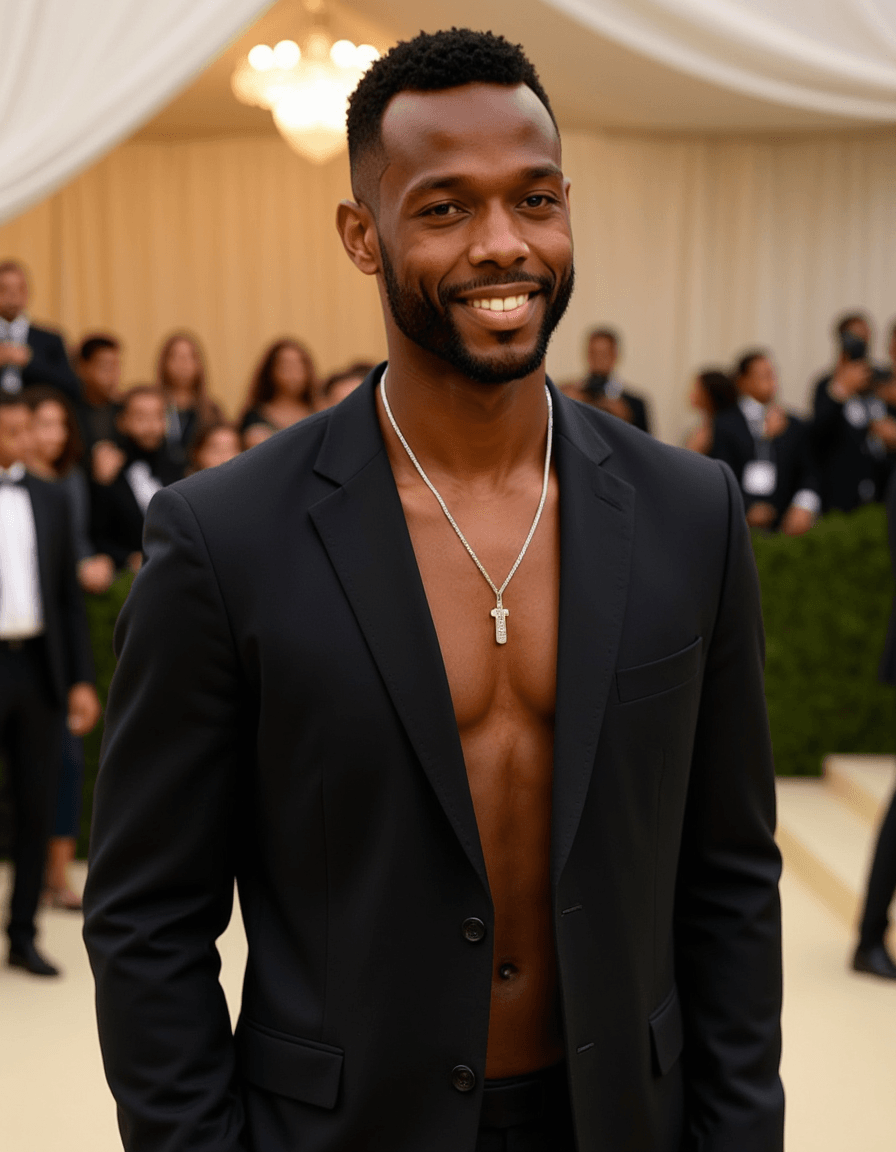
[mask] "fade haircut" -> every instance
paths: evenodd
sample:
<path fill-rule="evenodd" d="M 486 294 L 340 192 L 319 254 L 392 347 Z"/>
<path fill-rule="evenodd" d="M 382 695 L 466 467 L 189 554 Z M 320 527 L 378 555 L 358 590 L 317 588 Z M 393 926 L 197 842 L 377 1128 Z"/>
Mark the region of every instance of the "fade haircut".
<path fill-rule="evenodd" d="M 349 156 L 353 191 L 358 200 L 362 166 L 369 157 L 379 152 L 385 164 L 381 132 L 383 116 L 390 101 L 403 91 L 429 92 L 442 91 L 477 83 L 494 84 L 510 87 L 527 85 L 543 104 L 556 128 L 557 123 L 548 98 L 535 69 L 519 45 L 513 45 L 502 36 L 491 33 L 453 28 L 449 31 L 419 34 L 411 40 L 400 42 L 366 72 L 350 98 L 347 122 Z"/>

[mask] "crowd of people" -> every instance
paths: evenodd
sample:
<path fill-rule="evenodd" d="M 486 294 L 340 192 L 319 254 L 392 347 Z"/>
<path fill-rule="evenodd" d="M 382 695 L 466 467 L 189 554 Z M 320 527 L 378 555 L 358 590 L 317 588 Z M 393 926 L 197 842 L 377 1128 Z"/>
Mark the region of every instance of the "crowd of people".
<path fill-rule="evenodd" d="M 698 415 L 684 442 L 687 448 L 727 462 L 740 482 L 749 522 L 753 528 L 799 535 L 809 530 L 820 514 L 835 510 L 849 512 L 861 505 L 883 499 L 896 461 L 896 323 L 889 329 L 889 364 L 876 364 L 870 357 L 872 325 L 867 315 L 856 311 L 839 318 L 834 329 L 836 352 L 833 364 L 820 373 L 812 388 L 812 414 L 807 420 L 784 407 L 777 398 L 779 380 L 771 352 L 758 347 L 742 354 L 732 368 L 709 367 L 695 374 L 689 402 Z M 621 340 L 613 329 L 597 328 L 588 336 L 588 376 L 563 389 L 579 400 L 595 405 L 649 432 L 649 409 L 643 398 L 620 379 L 616 372 Z"/>
<path fill-rule="evenodd" d="M 209 391 L 203 351 L 194 335 L 175 331 L 160 344 L 154 381 L 122 388 L 122 343 L 111 333 L 90 333 L 70 358 L 61 337 L 29 322 L 27 273 L 17 261 L 0 261 L 0 397 L 28 414 L 23 463 L 31 476 L 53 483 L 64 496 L 71 525 L 77 580 L 84 593 L 103 594 L 121 570 L 137 571 L 142 564 L 143 518 L 156 491 L 192 472 L 219 465 L 317 411 L 336 404 L 359 385 L 373 365 L 357 362 L 321 381 L 309 350 L 295 338 L 278 339 L 262 353 L 237 420 L 229 421 Z M 834 509 L 848 510 L 882 497 L 896 458 L 896 326 L 890 336 L 891 365 L 883 367 L 870 360 L 871 327 L 867 316 L 854 312 L 837 322 L 837 359 L 814 386 L 814 414 L 808 421 L 783 407 L 776 398 L 778 382 L 772 355 L 760 348 L 743 354 L 733 369 L 707 368 L 696 375 L 689 400 L 697 415 L 684 446 L 728 462 L 741 484 L 749 523 L 756 528 L 796 535 L 808 531 L 821 513 Z M 79 909 L 81 900 L 67 879 L 79 824 L 83 753 L 70 723 L 63 726 L 58 796 L 43 883 L 44 899 L 58 907 Z M 650 403 L 619 377 L 620 336 L 605 326 L 589 333 L 586 377 L 562 388 L 565 393 L 650 433 Z M 0 617 L 0 644 L 8 644 Z M 21 624 L 7 622 L 17 637 Z"/>

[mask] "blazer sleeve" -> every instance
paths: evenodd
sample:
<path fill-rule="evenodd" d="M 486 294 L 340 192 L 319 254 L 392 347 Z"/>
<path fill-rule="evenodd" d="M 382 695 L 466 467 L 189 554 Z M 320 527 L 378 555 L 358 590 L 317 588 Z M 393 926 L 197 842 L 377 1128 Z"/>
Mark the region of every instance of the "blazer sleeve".
<path fill-rule="evenodd" d="M 732 474 L 724 468 L 729 500 L 727 551 L 724 577 L 708 653 L 691 770 L 676 896 L 676 967 L 685 1031 L 685 1070 L 689 1093 L 689 1134 L 682 1148 L 702 1152 L 782 1152 L 784 1093 L 779 1076 L 782 985 L 781 927 L 778 885 L 782 863 L 775 842 L 775 797 L 774 770 L 763 685 L 764 639 L 757 574 L 738 489 Z"/>
<path fill-rule="evenodd" d="M 78 399 L 81 394 L 80 381 L 71 367 L 62 338 L 57 333 L 41 330 L 33 332 L 33 342 L 29 338 L 29 345 L 32 350 L 32 357 L 23 374 L 24 383 L 46 384 L 53 386 L 66 394 L 72 399 Z"/>
<path fill-rule="evenodd" d="M 813 409 L 813 437 L 820 451 L 825 451 L 842 431 L 844 404 L 830 396 L 828 389 L 832 376 L 827 376 L 818 381 L 815 390 Z"/>
<path fill-rule="evenodd" d="M 169 488 L 153 497 L 146 521 L 146 558 L 117 624 L 115 646 L 119 661 L 109 694 L 103 750 L 95 792 L 90 866 L 85 897 L 85 938 L 95 978 L 99 1031 L 107 1079 L 118 1104 L 119 1122 L 125 1152 L 244 1152 L 242 1107 L 234 1083 L 235 1055 L 228 1010 L 218 978 L 220 959 L 214 942 L 230 921 L 234 885 L 239 781 L 243 762 L 241 716 L 244 701 L 236 652 L 225 607 L 199 526 L 185 496 Z"/>

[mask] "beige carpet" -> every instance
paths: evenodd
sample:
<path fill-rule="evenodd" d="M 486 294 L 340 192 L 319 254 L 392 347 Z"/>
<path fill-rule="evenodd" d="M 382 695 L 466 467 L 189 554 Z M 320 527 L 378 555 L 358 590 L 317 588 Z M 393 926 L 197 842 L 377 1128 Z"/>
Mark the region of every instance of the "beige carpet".
<path fill-rule="evenodd" d="M 866 1152 L 894 1152 L 896 1131 L 896 986 L 848 973 L 845 962 L 851 945 L 850 932 L 800 880 L 788 874 L 783 885 L 786 977 L 784 1076 L 788 1094 L 788 1152 L 839 1152 L 852 1148 Z M 65 978 L 46 982 L 0 966 L 0 1149 L 4 1152 L 114 1152 L 120 1149 L 113 1105 L 104 1082 L 92 1014 L 92 984 L 80 937 L 80 917 L 69 913 L 48 912 L 43 915 L 41 942 L 48 955 L 65 967 Z M 238 995 L 244 947 L 239 926 L 234 923 L 222 939 L 225 988 L 232 1006 Z"/>

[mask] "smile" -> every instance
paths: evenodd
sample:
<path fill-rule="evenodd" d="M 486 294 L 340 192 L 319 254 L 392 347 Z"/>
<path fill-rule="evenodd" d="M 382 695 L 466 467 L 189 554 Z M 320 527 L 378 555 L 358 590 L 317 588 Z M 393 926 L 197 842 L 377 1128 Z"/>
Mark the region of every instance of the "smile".
<path fill-rule="evenodd" d="M 470 305 L 474 308 L 498 313 L 511 311 L 522 306 L 529 300 L 531 293 L 526 293 L 521 295 L 487 299 L 483 298 L 476 298 L 469 301 Z"/>

